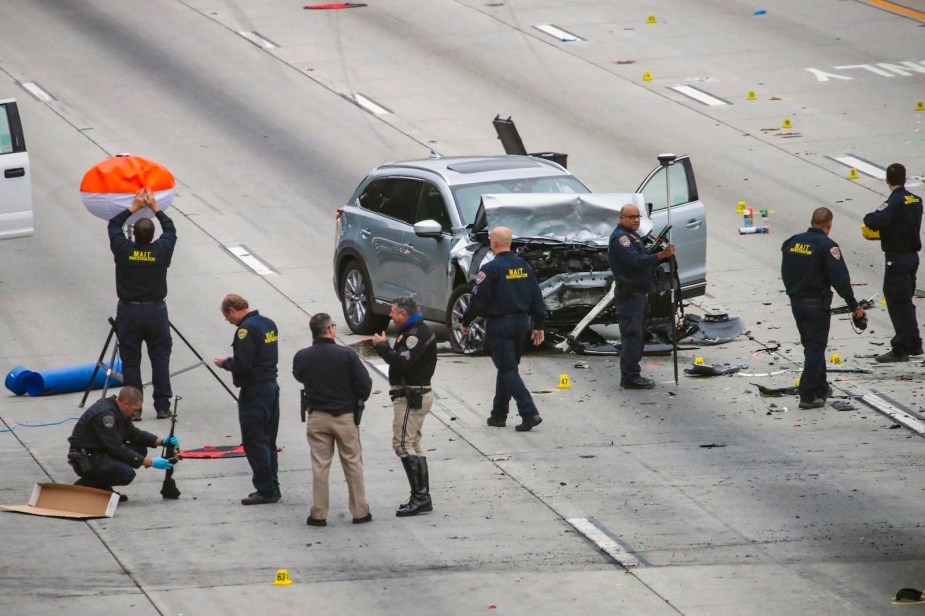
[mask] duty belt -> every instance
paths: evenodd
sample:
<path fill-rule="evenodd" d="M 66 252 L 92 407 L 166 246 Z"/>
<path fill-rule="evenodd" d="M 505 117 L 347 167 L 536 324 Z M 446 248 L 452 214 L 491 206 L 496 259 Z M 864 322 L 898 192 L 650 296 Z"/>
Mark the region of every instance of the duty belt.
<path fill-rule="evenodd" d="M 390 389 L 390 393 L 395 392 L 400 392 L 406 389 L 414 391 L 420 391 L 420 393 L 430 393 L 433 389 L 429 386 L 415 386 L 411 385 L 406 387 L 393 387 Z"/>

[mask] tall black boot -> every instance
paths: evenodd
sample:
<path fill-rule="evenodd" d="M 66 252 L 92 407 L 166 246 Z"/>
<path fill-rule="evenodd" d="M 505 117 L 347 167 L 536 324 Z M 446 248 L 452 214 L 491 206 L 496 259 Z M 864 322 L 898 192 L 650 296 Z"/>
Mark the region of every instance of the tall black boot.
<path fill-rule="evenodd" d="M 416 456 L 408 456 L 400 458 L 408 480 L 410 488 L 410 494 L 408 502 L 399 505 L 398 509 L 400 510 L 408 508 L 412 501 L 417 490 L 416 481 L 416 475 L 414 463 L 412 460 Z"/>
<path fill-rule="evenodd" d="M 429 479 L 426 458 L 422 456 L 408 457 L 414 459 L 410 463 L 414 472 L 415 480 L 415 490 L 407 506 L 401 508 L 396 512 L 396 516 L 401 517 L 415 516 L 433 510 L 432 502 L 429 492 Z"/>

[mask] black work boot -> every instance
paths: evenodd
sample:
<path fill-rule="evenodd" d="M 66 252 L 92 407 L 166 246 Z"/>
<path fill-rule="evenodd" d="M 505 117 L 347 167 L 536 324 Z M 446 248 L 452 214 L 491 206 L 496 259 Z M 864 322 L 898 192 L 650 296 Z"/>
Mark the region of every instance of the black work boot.
<path fill-rule="evenodd" d="M 417 515 L 434 510 L 429 492 L 429 476 L 427 466 L 426 458 L 422 456 L 408 456 L 413 460 L 410 464 L 414 472 L 415 484 L 415 490 L 410 501 L 407 505 L 400 508 L 396 513 L 396 517 L 405 517 Z"/>
<path fill-rule="evenodd" d="M 414 463 L 411 459 L 416 456 L 407 456 L 400 458 L 408 480 L 410 488 L 410 494 L 408 502 L 399 505 L 398 510 L 407 509 L 414 498 L 414 496 L 417 490 L 416 483 L 416 476 L 414 468 Z"/>

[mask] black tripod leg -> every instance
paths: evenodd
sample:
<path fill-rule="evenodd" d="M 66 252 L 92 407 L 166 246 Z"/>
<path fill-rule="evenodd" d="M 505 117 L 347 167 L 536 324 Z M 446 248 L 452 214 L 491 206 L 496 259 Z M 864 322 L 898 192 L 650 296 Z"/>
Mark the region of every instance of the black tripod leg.
<path fill-rule="evenodd" d="M 77 408 L 83 408 L 85 404 L 97 375 L 103 363 L 104 358 L 108 348 L 113 338 L 116 334 L 116 329 L 115 320 L 110 317 L 108 320 L 111 326 L 109 333 L 97 361 L 83 396 Z M 109 367 L 113 367 L 111 363 Z"/>
<path fill-rule="evenodd" d="M 191 344 L 179 331 L 173 324 L 172 322 L 168 322 L 170 327 L 186 345 L 191 351 L 215 378 L 236 402 L 239 401 L 237 397 L 221 378 L 214 371 L 211 367 L 196 350 Z"/>

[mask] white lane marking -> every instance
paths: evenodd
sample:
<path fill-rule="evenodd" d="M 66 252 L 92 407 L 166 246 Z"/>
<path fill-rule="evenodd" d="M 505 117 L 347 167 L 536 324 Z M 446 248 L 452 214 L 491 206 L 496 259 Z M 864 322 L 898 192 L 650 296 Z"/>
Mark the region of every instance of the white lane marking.
<path fill-rule="evenodd" d="M 252 255 L 246 247 L 242 246 L 224 246 L 227 250 L 247 267 L 256 273 L 262 276 L 267 276 L 276 275 L 276 272 L 256 256 Z"/>
<path fill-rule="evenodd" d="M 238 34 L 260 48 L 267 49 L 278 48 L 279 46 L 272 41 L 254 31 L 239 31 Z"/>
<path fill-rule="evenodd" d="M 370 98 L 360 93 L 355 93 L 351 95 L 347 95 L 348 99 L 367 111 L 376 115 L 384 115 L 391 114 L 392 111 Z"/>
<path fill-rule="evenodd" d="M 886 416 L 907 427 L 920 435 L 925 435 L 925 422 L 902 410 L 873 393 L 869 393 L 860 397 L 861 401 L 878 412 Z"/>
<path fill-rule="evenodd" d="M 562 42 L 574 42 L 583 41 L 586 40 L 576 35 L 557 27 L 557 26 L 550 24 L 541 24 L 532 26 L 538 30 L 557 39 Z"/>
<path fill-rule="evenodd" d="M 841 157 L 829 157 L 834 160 L 867 175 L 881 180 L 885 180 L 885 169 L 874 164 L 849 154 Z"/>
<path fill-rule="evenodd" d="M 729 102 L 714 96 L 695 87 L 686 85 L 682 85 L 680 86 L 672 86 L 670 88 L 701 103 L 712 106 L 728 105 L 732 104 Z"/>
<path fill-rule="evenodd" d="M 375 364 L 367 361 L 367 365 L 374 369 L 381 374 L 387 378 L 388 376 L 388 364 Z"/>
<path fill-rule="evenodd" d="M 565 520 L 579 532 L 591 541 L 600 549 L 625 568 L 636 567 L 641 564 L 635 557 L 628 553 L 624 547 L 610 537 L 600 528 L 587 518 L 570 518 Z"/>
<path fill-rule="evenodd" d="M 20 86 L 35 97 L 37 99 L 42 102 L 48 103 L 56 100 L 54 96 L 34 82 L 20 82 Z"/>

